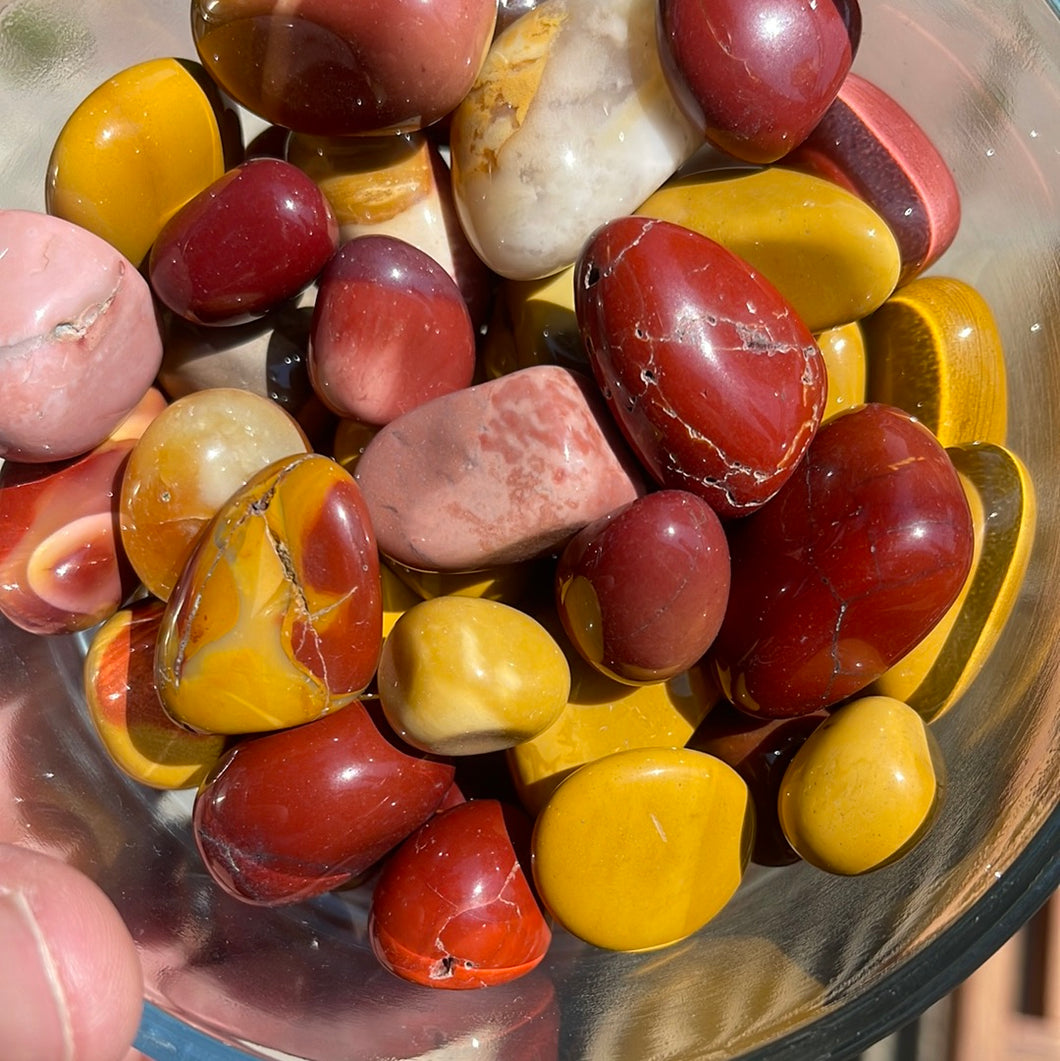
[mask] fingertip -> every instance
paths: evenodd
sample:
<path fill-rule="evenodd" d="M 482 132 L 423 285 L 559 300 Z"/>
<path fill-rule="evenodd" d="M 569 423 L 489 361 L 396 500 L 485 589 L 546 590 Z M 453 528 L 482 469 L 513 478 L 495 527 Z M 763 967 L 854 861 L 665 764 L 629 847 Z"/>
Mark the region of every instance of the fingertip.
<path fill-rule="evenodd" d="M 134 943 L 114 905 L 94 882 L 72 867 L 52 857 L 12 845 L 0 844 L 0 949 L 6 958 L 0 965 L 0 1035 L 6 1061 L 69 1061 L 125 1061 L 137 1031 L 143 1006 L 143 975 Z"/>

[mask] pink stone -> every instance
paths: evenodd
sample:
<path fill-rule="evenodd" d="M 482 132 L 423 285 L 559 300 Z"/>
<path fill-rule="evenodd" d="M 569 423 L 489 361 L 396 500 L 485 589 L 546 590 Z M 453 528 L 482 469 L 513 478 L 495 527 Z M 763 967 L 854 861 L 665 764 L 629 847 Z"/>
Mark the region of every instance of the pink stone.
<path fill-rule="evenodd" d="M 472 570 L 530 559 L 561 546 L 585 525 L 645 493 L 644 477 L 617 432 L 591 379 L 554 365 L 538 365 L 433 400 L 390 422 L 375 435 L 357 464 L 356 477 L 368 506 L 381 552 L 405 565 L 424 570 Z"/>
<path fill-rule="evenodd" d="M 25 462 L 62 460 L 86 453 L 101 442 L 130 413 L 151 386 L 162 359 L 162 342 L 149 287 L 133 265 L 103 239 L 62 219 L 30 211 L 0 210 L 0 425 L 0 457 Z"/>

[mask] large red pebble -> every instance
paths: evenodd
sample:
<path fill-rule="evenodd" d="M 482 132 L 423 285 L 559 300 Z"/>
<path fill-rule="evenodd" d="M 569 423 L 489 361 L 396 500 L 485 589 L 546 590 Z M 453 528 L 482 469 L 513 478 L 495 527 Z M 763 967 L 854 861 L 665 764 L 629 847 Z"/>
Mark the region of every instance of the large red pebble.
<path fill-rule="evenodd" d="M 0 468 L 0 613 L 28 632 L 44 635 L 86 630 L 112 615 L 137 586 L 137 579 L 124 550 L 118 527 L 118 500 L 122 476 L 135 440 L 128 438 L 117 441 L 108 440 L 84 456 L 69 462 L 45 463 L 4 462 Z"/>
<path fill-rule="evenodd" d="M 355 702 L 326 717 L 273 734 L 241 741 L 227 754 L 196 796 L 193 818 L 195 839 L 202 858 L 214 879 L 231 895 L 255 905 L 281 905 L 297 902 L 345 884 L 366 871 L 434 813 L 451 789 L 455 768 L 449 763 L 400 748 L 381 732 L 363 704 Z"/>
<path fill-rule="evenodd" d="M 798 471 L 767 506 L 730 529 L 732 580 L 728 611 L 710 654 L 725 695 L 751 714 L 768 717 L 798 716 L 833 705 L 865 688 L 918 643 L 942 617 L 957 596 L 969 572 L 973 553 L 973 528 L 968 503 L 950 458 L 931 432 L 900 409 L 870 403 L 833 418 L 821 428 Z"/>
<path fill-rule="evenodd" d="M 162 359 L 162 340 L 150 289 L 133 264 L 98 236 L 59 218 L 27 211 L 0 209 L 0 458 L 28 462 L 63 460 L 84 454 L 104 440 L 145 396 L 157 373 Z"/>
<path fill-rule="evenodd" d="M 414 569 L 468 571 L 531 559 L 562 545 L 585 525 L 643 494 L 643 477 L 615 429 L 591 380 L 556 365 L 535 366 L 432 400 L 384 426 L 369 443 L 356 466 L 355 477 L 366 501 L 381 552 Z"/>
<path fill-rule="evenodd" d="M 592 369 L 612 413 L 637 456 L 659 485 L 698 494 L 723 518 L 748 515 L 772 497 L 792 473 L 819 426 L 827 392 L 826 366 L 813 336 L 783 296 L 744 261 L 709 238 L 673 223 L 627 216 L 605 224 L 590 239 L 576 264 L 575 310 Z"/>
<path fill-rule="evenodd" d="M 783 165 L 799 168 L 835 182 L 863 199 L 884 218 L 898 243 L 902 264 L 899 285 L 908 281 L 935 262 L 952 243 L 960 224 L 961 206 L 956 182 L 941 154 L 920 125 L 891 96 L 866 79 L 851 72 L 842 85 L 837 97 L 805 141 L 783 161 Z"/>
<path fill-rule="evenodd" d="M 315 183 L 298 168 L 278 159 L 254 158 L 227 172 L 183 207 L 164 225 L 151 250 L 148 271 L 151 286 L 158 298 L 175 313 L 189 321 L 205 325 L 242 324 L 254 319 L 301 291 L 316 278 L 338 246 L 338 225 L 329 203 Z"/>
<path fill-rule="evenodd" d="M 429 255 L 406 241 L 385 235 L 366 235 L 348 241 L 331 259 L 320 278 L 311 329 L 308 365 L 313 386 L 321 400 L 336 414 L 376 425 L 385 423 L 427 401 L 470 385 L 475 370 L 475 332 L 467 305 L 455 280 Z"/>
<path fill-rule="evenodd" d="M 787 153 L 809 134 L 834 99 L 852 63 L 860 39 L 861 17 L 856 0 L 659 0 L 659 36 L 664 70 L 679 102 L 715 145 L 739 159 L 767 164 Z"/>

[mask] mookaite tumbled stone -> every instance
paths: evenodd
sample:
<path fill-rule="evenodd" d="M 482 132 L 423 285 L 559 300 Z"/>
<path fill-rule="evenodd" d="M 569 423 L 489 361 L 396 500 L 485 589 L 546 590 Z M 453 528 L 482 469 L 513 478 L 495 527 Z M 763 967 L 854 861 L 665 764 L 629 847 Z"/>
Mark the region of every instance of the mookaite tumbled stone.
<path fill-rule="evenodd" d="M 581 527 L 644 493 L 643 475 L 623 444 L 592 381 L 559 366 L 541 364 L 435 399 L 390 422 L 374 436 L 356 465 L 356 479 L 366 500 L 381 552 L 407 566 L 429 570 L 472 570 L 529 559 L 565 543 Z"/>
<path fill-rule="evenodd" d="M 451 154 L 457 209 L 473 247 L 495 272 L 513 279 L 536 279 L 556 272 L 573 263 L 584 241 L 599 224 L 632 211 L 694 152 L 703 139 L 683 114 L 666 83 L 655 38 L 655 0 L 545 0 L 496 37 L 475 84 L 454 113 L 451 126 Z"/>

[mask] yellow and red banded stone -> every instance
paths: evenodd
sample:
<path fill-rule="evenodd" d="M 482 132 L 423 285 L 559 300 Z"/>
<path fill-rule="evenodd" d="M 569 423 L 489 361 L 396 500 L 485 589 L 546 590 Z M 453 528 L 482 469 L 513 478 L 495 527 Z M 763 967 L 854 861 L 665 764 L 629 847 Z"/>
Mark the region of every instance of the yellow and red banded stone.
<path fill-rule="evenodd" d="M 157 648 L 156 681 L 167 711 L 185 726 L 201 731 L 230 734 L 269 731 L 310 721 L 354 701 L 373 678 L 382 642 L 382 597 L 376 539 L 360 491 L 350 475 L 338 463 L 318 454 L 302 454 L 279 460 L 254 477 L 223 506 L 199 542 L 168 603 Z"/>

